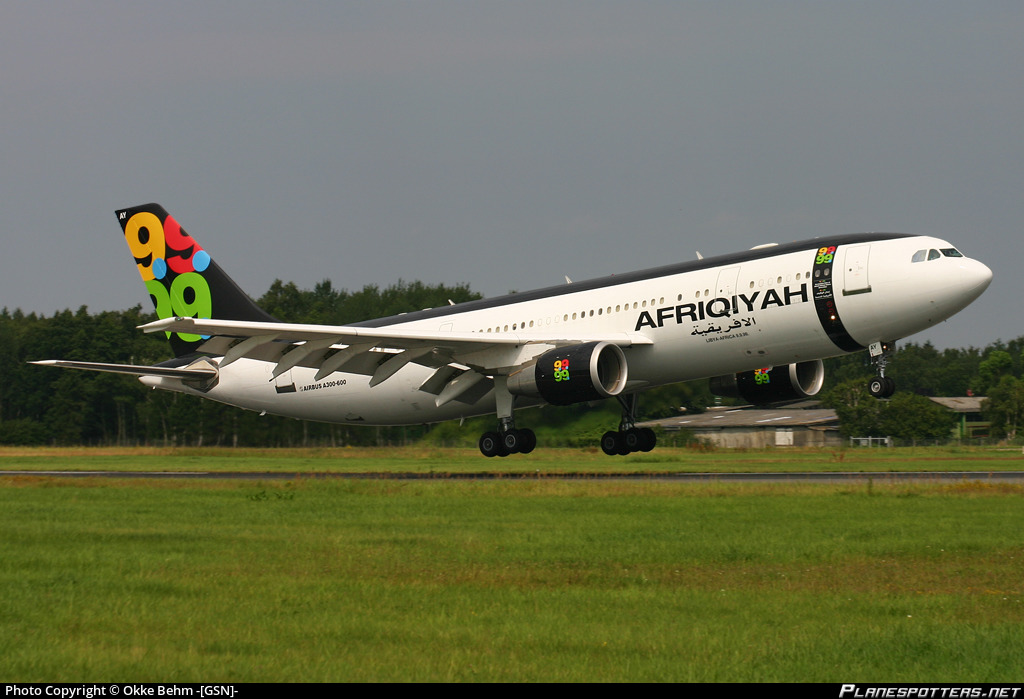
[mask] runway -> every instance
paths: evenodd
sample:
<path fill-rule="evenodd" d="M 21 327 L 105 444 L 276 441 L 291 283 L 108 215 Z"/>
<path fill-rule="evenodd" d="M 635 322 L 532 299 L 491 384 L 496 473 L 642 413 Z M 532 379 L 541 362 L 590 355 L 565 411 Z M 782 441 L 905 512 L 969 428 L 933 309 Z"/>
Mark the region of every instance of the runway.
<path fill-rule="evenodd" d="M 309 472 L 205 471 L 71 471 L 49 470 L 0 470 L 0 477 L 145 479 L 266 480 L 429 480 L 450 481 L 581 480 L 687 482 L 803 482 L 834 483 L 864 481 L 893 482 L 940 482 L 944 483 L 964 481 L 1000 483 L 1024 483 L 1024 471 L 826 472 L 768 472 L 748 473 L 682 472 L 637 473 L 633 472 L 532 472 L 507 473 L 488 471 L 460 473 L 374 472 Z"/>

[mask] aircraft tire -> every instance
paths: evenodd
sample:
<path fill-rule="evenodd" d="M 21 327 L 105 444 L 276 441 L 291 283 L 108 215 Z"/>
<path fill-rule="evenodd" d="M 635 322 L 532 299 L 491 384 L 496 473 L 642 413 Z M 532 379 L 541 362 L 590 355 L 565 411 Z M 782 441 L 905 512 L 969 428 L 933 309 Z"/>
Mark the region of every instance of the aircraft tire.
<path fill-rule="evenodd" d="M 621 437 L 619 432 L 609 431 L 602 436 L 600 444 L 603 451 L 606 455 L 613 456 L 619 454 Z"/>
<path fill-rule="evenodd" d="M 886 379 L 880 376 L 876 376 L 870 382 L 868 388 L 871 395 L 876 398 L 884 398 L 887 385 Z"/>
<path fill-rule="evenodd" d="M 535 433 L 530 429 L 527 428 L 520 431 L 520 446 L 519 453 L 526 454 L 531 453 L 535 448 L 537 444 L 537 439 Z"/>
<path fill-rule="evenodd" d="M 508 453 L 522 453 L 524 454 L 532 452 L 536 446 L 537 441 L 534 431 L 527 429 L 513 429 L 503 434 L 501 438 L 502 445 Z"/>
<path fill-rule="evenodd" d="M 506 432 L 501 435 L 501 443 L 507 453 L 519 453 L 522 441 L 522 437 L 519 430 L 512 429 Z"/>
<path fill-rule="evenodd" d="M 881 399 L 890 398 L 895 392 L 896 388 L 895 381 L 889 377 L 876 376 L 869 384 L 869 392 L 873 397 Z"/>
<path fill-rule="evenodd" d="M 640 428 L 641 438 L 641 442 L 640 451 L 649 452 L 653 450 L 657 442 L 657 437 L 653 429 L 649 428 Z"/>
<path fill-rule="evenodd" d="M 653 430 L 649 428 L 633 428 L 623 431 L 608 431 L 601 437 L 601 448 L 608 456 L 618 455 L 624 456 L 636 452 L 649 452 L 655 447 L 657 439 Z"/>
<path fill-rule="evenodd" d="M 627 453 L 632 453 L 640 450 L 641 448 L 642 440 L 641 431 L 635 427 L 624 431 L 622 441 Z"/>
<path fill-rule="evenodd" d="M 495 432 L 486 432 L 481 437 L 478 444 L 480 451 L 484 456 L 489 458 L 499 455 L 501 444 L 500 436 Z"/>

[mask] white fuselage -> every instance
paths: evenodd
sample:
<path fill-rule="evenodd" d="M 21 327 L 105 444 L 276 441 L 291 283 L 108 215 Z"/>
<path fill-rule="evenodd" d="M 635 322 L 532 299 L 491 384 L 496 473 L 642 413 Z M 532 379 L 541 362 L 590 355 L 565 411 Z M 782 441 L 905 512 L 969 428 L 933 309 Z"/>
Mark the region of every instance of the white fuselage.
<path fill-rule="evenodd" d="M 627 393 L 654 386 L 824 358 L 907 337 L 949 318 L 977 298 L 989 284 L 992 272 L 982 263 L 959 255 L 948 242 L 925 236 L 879 236 L 844 236 L 831 254 L 827 238 L 683 265 L 471 303 L 364 324 L 412 331 L 523 334 L 524 347 L 538 339 L 624 333 L 649 338 L 650 343 L 623 348 L 628 367 Z M 471 404 L 454 401 L 437 407 L 436 396 L 419 388 L 436 370 L 410 362 L 389 379 L 371 388 L 368 375 L 336 372 L 315 381 L 316 369 L 297 366 L 274 378 L 274 363 L 244 358 L 221 368 L 218 384 L 204 393 L 187 387 L 178 379 L 143 377 L 147 385 L 194 394 L 250 410 L 326 422 L 386 425 L 428 423 L 496 412 L 494 391 Z"/>

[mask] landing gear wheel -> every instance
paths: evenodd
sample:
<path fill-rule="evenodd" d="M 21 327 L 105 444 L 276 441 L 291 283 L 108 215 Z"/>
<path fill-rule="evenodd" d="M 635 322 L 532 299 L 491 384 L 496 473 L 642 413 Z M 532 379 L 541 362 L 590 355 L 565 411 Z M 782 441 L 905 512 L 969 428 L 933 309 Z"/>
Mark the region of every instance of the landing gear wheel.
<path fill-rule="evenodd" d="M 649 452 L 653 450 L 657 442 L 657 438 L 653 429 L 649 428 L 638 428 L 641 435 L 640 451 L 645 452 Z"/>
<path fill-rule="evenodd" d="M 868 386 L 869 393 L 874 397 L 881 398 L 885 388 L 885 382 L 883 377 L 876 377 L 871 380 Z"/>
<path fill-rule="evenodd" d="M 624 432 L 623 444 L 626 449 L 626 453 L 632 453 L 640 450 L 642 440 L 640 430 L 636 428 L 631 428 Z"/>
<path fill-rule="evenodd" d="M 877 376 L 869 383 L 868 389 L 872 396 L 876 398 L 882 399 L 891 397 L 895 392 L 895 383 L 891 378 L 887 377 Z"/>
<path fill-rule="evenodd" d="M 619 454 L 620 444 L 620 432 L 608 431 L 602 437 L 600 442 L 602 450 L 606 455 L 613 456 Z"/>
<path fill-rule="evenodd" d="M 537 445 L 537 439 L 535 433 L 530 429 L 526 428 L 526 429 L 519 430 L 520 434 L 520 442 L 519 453 L 526 454 L 531 453 Z"/>
<path fill-rule="evenodd" d="M 518 430 L 510 430 L 502 435 L 502 444 L 508 453 L 518 453 L 521 439 Z"/>
<path fill-rule="evenodd" d="M 624 396 L 616 396 L 623 409 L 618 431 L 607 431 L 602 437 L 600 443 L 603 452 L 607 455 L 625 455 L 640 451 L 649 452 L 656 446 L 657 438 L 653 430 L 645 427 L 636 427 L 637 395 L 632 394 Z"/>
<path fill-rule="evenodd" d="M 649 428 L 634 428 L 616 431 L 608 431 L 603 435 L 600 443 L 603 452 L 607 455 L 626 455 L 636 452 L 649 452 L 655 447 L 657 439 L 653 430 Z"/>
<path fill-rule="evenodd" d="M 498 455 L 503 446 L 497 432 L 486 432 L 481 437 L 478 445 L 481 452 L 484 456 L 490 458 Z"/>
<path fill-rule="evenodd" d="M 502 437 L 502 443 L 505 449 L 509 453 L 531 453 L 536 446 L 536 437 L 533 431 L 529 429 L 511 429 L 504 433 Z"/>
<path fill-rule="evenodd" d="M 537 444 L 536 434 L 531 429 L 512 429 L 501 433 L 492 431 L 484 433 L 481 437 L 478 445 L 482 454 L 487 457 L 503 457 L 515 453 L 527 454 L 533 451 Z"/>

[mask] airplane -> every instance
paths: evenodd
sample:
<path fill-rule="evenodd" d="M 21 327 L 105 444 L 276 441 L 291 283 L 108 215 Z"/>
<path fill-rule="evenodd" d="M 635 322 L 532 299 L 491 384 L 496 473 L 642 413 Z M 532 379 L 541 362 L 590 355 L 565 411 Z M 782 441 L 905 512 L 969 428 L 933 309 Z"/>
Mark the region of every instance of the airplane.
<path fill-rule="evenodd" d="M 515 409 L 616 399 L 623 409 L 618 429 L 605 432 L 599 445 L 608 456 L 654 449 L 655 432 L 637 425 L 638 396 L 649 388 L 707 377 L 714 393 L 762 405 L 815 396 L 824 382 L 823 358 L 867 350 L 878 371 L 868 388 L 877 399 L 892 396 L 896 385 L 884 372 L 896 341 L 945 321 L 977 299 L 990 284 L 993 272 L 946 241 L 930 236 L 889 233 L 844 234 L 791 243 L 761 245 L 743 252 L 697 260 L 339 326 L 281 323 L 258 307 L 161 205 L 154 203 L 116 211 L 131 254 L 154 304 L 159 319 L 139 327 L 145 332 L 165 332 L 175 357 L 154 366 L 47 360 L 35 364 L 137 375 L 146 386 L 204 397 L 240 408 L 313 421 L 366 425 L 423 424 L 493 414 L 498 424 L 479 438 L 480 452 L 489 457 L 531 452 L 537 444 L 533 430 L 515 428 Z"/>

